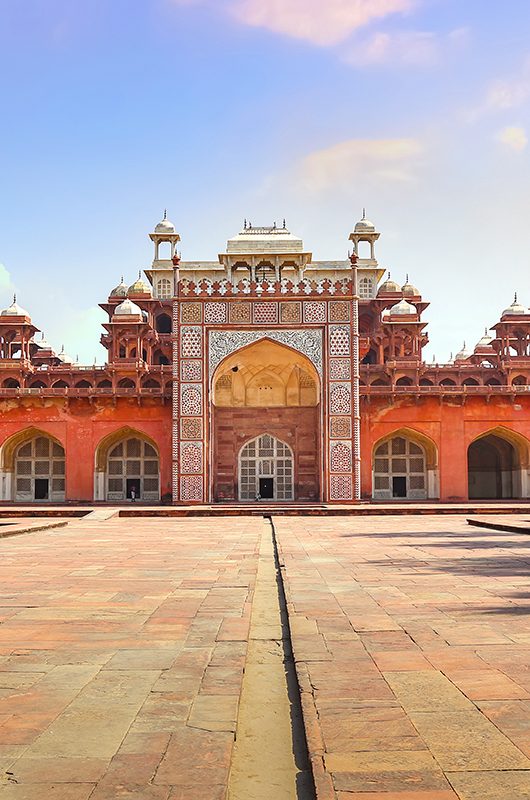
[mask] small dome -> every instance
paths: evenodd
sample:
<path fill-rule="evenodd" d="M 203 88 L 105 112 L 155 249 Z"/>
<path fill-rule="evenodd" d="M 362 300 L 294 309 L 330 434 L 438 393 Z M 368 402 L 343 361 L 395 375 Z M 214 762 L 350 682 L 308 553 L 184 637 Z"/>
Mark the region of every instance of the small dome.
<path fill-rule="evenodd" d="M 467 360 L 471 354 L 467 349 L 466 347 L 466 343 L 464 341 L 462 349 L 457 353 L 454 360 L 456 361 L 460 361 Z"/>
<path fill-rule="evenodd" d="M 64 349 L 64 345 L 63 345 L 60 352 L 57 354 L 57 358 L 63 363 L 68 364 L 72 364 L 73 362 L 72 358 L 65 353 Z"/>
<path fill-rule="evenodd" d="M 475 351 L 476 350 L 480 348 L 487 347 L 491 346 L 492 338 L 488 333 L 488 329 L 486 327 L 484 334 L 481 338 L 477 343 L 475 347 Z"/>
<path fill-rule="evenodd" d="M 16 301 L 16 294 L 13 298 L 13 301 L 11 305 L 5 309 L 2 310 L 0 316 L 24 316 L 29 318 L 29 313 L 24 309 L 19 306 Z"/>
<path fill-rule="evenodd" d="M 394 281 L 390 280 L 390 272 L 389 272 L 385 281 L 381 285 L 378 290 L 377 294 L 396 293 L 401 293 L 401 287 Z"/>
<path fill-rule="evenodd" d="M 517 293 L 515 293 L 514 300 L 512 304 L 502 312 L 502 316 L 509 315 L 523 315 L 527 313 L 526 308 L 519 303 L 517 299 Z"/>
<path fill-rule="evenodd" d="M 151 294 L 151 289 L 149 285 L 141 278 L 141 270 L 138 275 L 138 279 L 130 286 L 128 287 L 127 294 Z"/>
<path fill-rule="evenodd" d="M 404 296 L 421 296 L 420 291 L 413 285 L 409 282 L 409 278 L 407 274 L 405 284 L 401 288 L 402 293 L 403 291 Z"/>
<path fill-rule="evenodd" d="M 175 228 L 172 222 L 167 219 L 167 213 L 164 209 L 164 215 L 162 220 L 156 225 L 155 229 L 155 233 L 170 234 L 175 234 Z"/>
<path fill-rule="evenodd" d="M 126 316 L 131 315 L 142 316 L 142 309 L 128 298 L 127 298 L 115 307 L 113 315 L 122 316 Z"/>
<path fill-rule="evenodd" d="M 109 296 L 114 297 L 126 297 L 128 288 L 124 281 L 123 275 L 121 281 L 111 292 Z"/>
<path fill-rule="evenodd" d="M 41 339 L 37 341 L 38 340 L 33 339 L 32 342 L 34 344 L 40 349 L 46 350 L 51 349 L 51 346 L 45 338 L 44 333 L 42 333 L 41 338 Z"/>
<path fill-rule="evenodd" d="M 367 219 L 365 209 L 363 209 L 363 214 L 362 219 L 355 224 L 354 231 L 356 233 L 364 233 L 368 232 L 373 233 L 376 229 L 374 223 Z"/>
<path fill-rule="evenodd" d="M 390 308 L 390 315 L 417 315 L 417 311 L 416 307 L 403 298 L 401 301 Z"/>

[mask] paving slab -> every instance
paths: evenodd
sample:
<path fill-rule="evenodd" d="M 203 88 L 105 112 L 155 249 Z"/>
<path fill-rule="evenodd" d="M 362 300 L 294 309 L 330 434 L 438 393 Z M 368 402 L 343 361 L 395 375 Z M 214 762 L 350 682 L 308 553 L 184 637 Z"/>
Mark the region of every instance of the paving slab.
<path fill-rule="evenodd" d="M 500 531 L 469 526 L 465 516 L 440 517 L 412 514 L 406 517 L 273 517 L 288 605 L 293 650 L 302 694 L 302 705 L 311 760 L 322 767 L 322 790 L 317 783 L 317 800 L 502 800 L 530 797 L 530 538 L 521 530 Z"/>
<path fill-rule="evenodd" d="M 0 593 L 0 798 L 8 800 L 114 800 L 162 800 L 199 797 L 220 800 L 226 792 L 248 641 L 248 627 L 261 538 L 270 527 L 262 520 L 239 517 L 210 523 L 208 519 L 121 519 L 115 515 L 95 514 L 59 527 L 0 539 L 2 582 Z"/>

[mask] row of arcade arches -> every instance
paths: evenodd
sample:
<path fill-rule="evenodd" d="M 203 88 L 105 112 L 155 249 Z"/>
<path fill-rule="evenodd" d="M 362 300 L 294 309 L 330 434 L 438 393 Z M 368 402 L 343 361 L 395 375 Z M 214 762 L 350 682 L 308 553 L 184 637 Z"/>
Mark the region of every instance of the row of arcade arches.
<path fill-rule="evenodd" d="M 123 428 L 102 439 L 96 450 L 94 472 L 94 500 L 116 502 L 132 499 L 153 503 L 160 499 L 160 455 L 155 442 L 139 432 L 129 428 Z M 1 499 L 19 502 L 63 502 L 66 498 L 66 456 L 64 446 L 51 435 L 33 428 L 16 434 L 3 445 L 1 455 Z M 372 493 L 375 500 L 425 500 L 439 498 L 438 450 L 430 438 L 409 428 L 402 428 L 381 439 L 374 445 L 372 461 Z M 521 435 L 508 429 L 498 427 L 477 437 L 467 448 L 468 499 L 515 499 L 530 497 L 530 443 Z M 291 447 L 270 433 L 265 433 L 246 442 L 238 452 L 238 488 L 240 501 L 255 500 L 258 495 L 264 499 L 287 501 L 295 499 L 294 455 Z"/>
<path fill-rule="evenodd" d="M 1 499 L 24 503 L 33 502 L 64 502 L 66 498 L 66 454 L 63 445 L 52 435 L 36 429 L 28 429 L 12 437 L 2 446 L 1 463 Z M 132 429 L 123 428 L 102 439 L 96 450 L 94 478 L 94 499 L 98 501 L 118 502 L 133 499 L 147 502 L 160 501 L 160 457 L 156 444 L 146 436 Z"/>

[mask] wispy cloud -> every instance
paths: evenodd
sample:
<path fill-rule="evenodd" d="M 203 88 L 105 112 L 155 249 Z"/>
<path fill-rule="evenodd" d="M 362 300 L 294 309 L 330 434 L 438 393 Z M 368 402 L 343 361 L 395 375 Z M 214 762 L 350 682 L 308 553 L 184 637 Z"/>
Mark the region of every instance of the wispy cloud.
<path fill-rule="evenodd" d="M 300 162 L 295 171 L 296 182 L 307 191 L 313 193 L 323 192 L 332 189 L 348 188 L 359 175 L 369 176 L 376 182 L 408 182 L 414 180 L 422 161 L 424 146 L 418 139 L 410 138 L 400 139 L 354 139 L 341 142 L 327 148 L 316 151 L 308 155 Z"/>
<path fill-rule="evenodd" d="M 11 276 L 4 264 L 0 262 L 0 291 L 4 294 L 13 292 L 15 287 L 12 281 Z"/>
<path fill-rule="evenodd" d="M 306 40 L 320 46 L 332 46 L 344 41 L 355 31 L 375 21 L 383 19 L 392 14 L 403 14 L 409 12 L 418 4 L 418 0 L 233 0 L 229 8 L 234 17 L 239 21 L 250 26 L 262 27 L 283 35 Z"/>
<path fill-rule="evenodd" d="M 428 31 L 412 31 L 376 32 L 366 39 L 355 42 L 349 47 L 343 55 L 343 60 L 355 66 L 400 65 L 408 66 L 431 65 L 437 64 L 445 51 L 462 47 L 468 39 L 468 30 L 464 28 L 458 28 L 445 35 L 441 35 Z"/>
<path fill-rule="evenodd" d="M 526 149 L 528 143 L 528 139 L 525 129 L 519 126 L 509 126 L 504 128 L 498 133 L 497 138 L 498 141 L 509 149 L 515 152 L 521 152 Z"/>
<path fill-rule="evenodd" d="M 522 106 L 530 99 L 530 57 L 526 57 L 517 73 L 509 77 L 493 81 L 487 88 L 483 99 L 469 114 L 470 120 L 474 121 L 485 114 L 506 111 Z"/>

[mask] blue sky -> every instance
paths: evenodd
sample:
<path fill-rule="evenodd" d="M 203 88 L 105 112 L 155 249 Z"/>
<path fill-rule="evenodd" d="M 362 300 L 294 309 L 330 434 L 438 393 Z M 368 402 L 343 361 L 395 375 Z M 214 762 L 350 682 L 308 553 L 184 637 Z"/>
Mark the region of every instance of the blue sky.
<path fill-rule="evenodd" d="M 348 247 L 347 237 L 363 206 L 382 232 L 377 255 L 396 281 L 407 273 L 431 303 L 426 313 L 431 341 L 427 357 L 443 361 L 465 341 L 472 346 L 512 300 L 515 289 L 526 306 L 530 303 L 530 177 L 528 137 L 530 125 L 530 5 L 524 0 L 508 0 L 501 6 L 484 0 L 79 0 L 0 0 L 0 303 L 5 307 L 13 291 L 52 344 L 85 362 L 104 361 L 105 352 L 98 343 L 103 314 L 97 307 L 123 274 L 130 283 L 153 256 L 147 235 L 165 209 L 181 234 L 183 259 L 213 259 L 246 218 L 263 225 L 284 218 L 318 259 L 344 257 Z"/>

